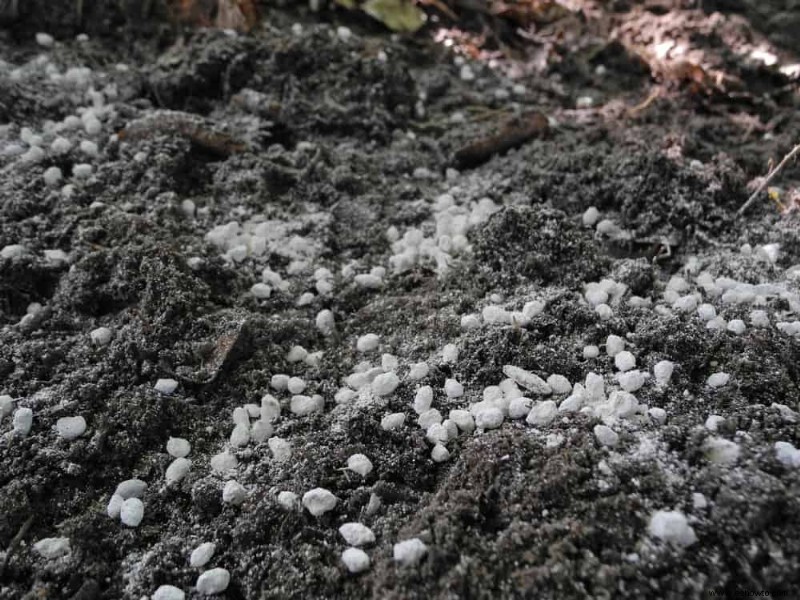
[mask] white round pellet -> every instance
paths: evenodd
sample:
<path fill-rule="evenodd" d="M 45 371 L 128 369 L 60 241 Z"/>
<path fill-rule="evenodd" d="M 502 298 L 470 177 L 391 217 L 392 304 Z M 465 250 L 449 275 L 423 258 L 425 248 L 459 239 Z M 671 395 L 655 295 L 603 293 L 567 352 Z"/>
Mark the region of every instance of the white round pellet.
<path fill-rule="evenodd" d="M 31 409 L 26 407 L 19 408 L 14 412 L 13 419 L 13 429 L 15 433 L 25 436 L 29 433 L 32 427 L 33 417 L 33 413 Z"/>
<path fill-rule="evenodd" d="M 318 331 L 324 336 L 328 336 L 332 335 L 335 329 L 335 321 L 333 313 L 330 310 L 326 309 L 318 313 L 315 320 Z"/>
<path fill-rule="evenodd" d="M 375 377 L 376 378 L 372 381 L 371 388 L 373 393 L 378 396 L 385 396 L 393 393 L 400 383 L 399 378 L 395 372 L 391 371 L 390 372 L 381 374 Z"/>
<path fill-rule="evenodd" d="M 475 424 L 480 429 L 485 429 L 485 430 L 498 428 L 502 425 L 504 418 L 503 412 L 498 408 L 490 407 L 492 408 L 486 408 L 475 415 Z"/>
<path fill-rule="evenodd" d="M 151 600 L 185 600 L 185 593 L 181 589 L 171 585 L 160 585 L 151 596 Z"/>
<path fill-rule="evenodd" d="M 73 440 L 81 436 L 86 431 L 87 425 L 83 416 L 76 416 L 74 417 L 63 417 L 58 419 L 56 423 L 56 430 L 61 437 L 67 440 Z"/>
<path fill-rule="evenodd" d="M 627 351 L 622 351 L 615 355 L 614 360 L 616 368 L 620 371 L 624 372 L 633 369 L 636 365 L 636 360 L 634 356 L 631 352 Z"/>
<path fill-rule="evenodd" d="M 720 372 L 710 375 L 707 380 L 706 383 L 709 387 L 716 388 L 722 387 L 728 384 L 730 379 L 730 375 L 724 372 Z"/>
<path fill-rule="evenodd" d="M 373 333 L 368 333 L 358 338 L 356 346 L 358 351 L 364 353 L 376 350 L 380 344 L 380 340 L 379 336 Z"/>
<path fill-rule="evenodd" d="M 166 445 L 167 453 L 174 458 L 184 458 L 191 452 L 191 446 L 187 439 L 182 438 L 170 437 Z"/>
<path fill-rule="evenodd" d="M 454 379 L 446 379 L 444 387 L 444 390 L 448 398 L 458 398 L 462 397 L 464 393 L 464 389 L 463 385 Z"/>
<path fill-rule="evenodd" d="M 119 518 L 122 506 L 125 500 L 121 496 L 117 494 L 113 494 L 108 502 L 106 511 L 108 516 L 113 519 Z"/>
<path fill-rule="evenodd" d="M 176 380 L 168 378 L 162 378 L 158 379 L 154 387 L 156 391 L 166 395 L 170 395 L 174 393 L 178 386 L 178 382 Z"/>
<path fill-rule="evenodd" d="M 46 169 L 43 175 L 43 179 L 48 186 L 55 186 L 63 179 L 63 175 L 61 170 L 59 167 L 53 166 Z"/>
<path fill-rule="evenodd" d="M 180 482 L 182 480 L 187 476 L 191 468 L 191 461 L 185 458 L 181 457 L 175 459 L 168 467 L 165 474 L 165 478 L 168 486 L 169 485 Z"/>
<path fill-rule="evenodd" d="M 93 342 L 94 343 L 99 346 L 104 346 L 111 342 L 112 336 L 112 332 L 109 328 L 105 327 L 101 327 L 95 329 L 90 332 L 90 337 Z"/>
<path fill-rule="evenodd" d="M 363 454 L 354 454 L 349 457 L 347 461 L 347 468 L 359 474 L 363 477 L 366 477 L 373 469 L 373 463 Z"/>
<path fill-rule="evenodd" d="M 589 359 L 598 358 L 600 351 L 598 346 L 592 345 L 588 345 L 583 348 L 583 354 L 584 358 Z"/>
<path fill-rule="evenodd" d="M 427 547 L 419 538 L 414 538 L 394 544 L 393 549 L 393 556 L 394 560 L 404 566 L 415 566 L 424 558 L 428 551 Z"/>
<path fill-rule="evenodd" d="M 120 515 L 121 522 L 127 526 L 137 528 L 143 519 L 144 509 L 143 502 L 138 498 L 127 498 L 121 506 Z"/>
<path fill-rule="evenodd" d="M 270 437 L 267 442 L 270 450 L 273 456 L 273 459 L 279 462 L 284 462 L 290 459 L 292 454 L 292 450 L 291 443 L 286 439 L 278 437 Z"/>
<path fill-rule="evenodd" d="M 442 361 L 446 364 L 455 364 L 458 360 L 459 353 L 456 344 L 446 344 L 442 351 Z"/>
<path fill-rule="evenodd" d="M 223 568 L 216 568 L 203 572 L 198 578 L 195 586 L 198 593 L 202 595 L 214 595 L 222 593 L 228 588 L 230 581 L 230 574 L 228 570 Z"/>
<path fill-rule="evenodd" d="M 13 398 L 8 395 L 0 395 L 0 419 L 2 419 L 9 415 L 13 412 L 14 402 Z"/>
<path fill-rule="evenodd" d="M 322 488 L 314 488 L 303 495 L 302 500 L 302 504 L 313 516 L 317 517 L 335 508 L 338 500 L 329 490 Z"/>
<path fill-rule="evenodd" d="M 247 496 L 247 491 L 241 484 L 234 480 L 228 480 L 223 489 L 222 496 L 223 502 L 237 506 L 241 505 L 245 500 Z"/>
<path fill-rule="evenodd" d="M 527 416 L 532 408 L 533 402 L 530 398 L 522 397 L 518 397 L 511 400 L 508 405 L 508 416 L 512 419 L 519 419 Z"/>
<path fill-rule="evenodd" d="M 425 362 L 420 362 L 411 365 L 409 372 L 407 376 L 409 380 L 416 381 L 420 380 L 426 377 L 429 373 L 429 365 Z"/>
<path fill-rule="evenodd" d="M 252 285 L 250 291 L 253 296 L 258 299 L 268 299 L 271 295 L 272 290 L 270 286 L 264 283 L 257 283 Z"/>
<path fill-rule="evenodd" d="M 558 415 L 558 408 L 555 402 L 551 400 L 547 400 L 538 403 L 532 407 L 526 419 L 527 423 L 534 426 L 545 426 L 551 423 Z"/>
<path fill-rule="evenodd" d="M 204 542 L 194 549 L 189 557 L 189 566 L 196 568 L 206 566 L 211 559 L 211 558 L 217 550 L 217 545 L 213 542 Z"/>
<path fill-rule="evenodd" d="M 594 427 L 593 432 L 598 442 L 602 445 L 612 447 L 617 445 L 619 440 L 619 435 L 606 425 L 599 424 Z"/>
<path fill-rule="evenodd" d="M 374 543 L 376 538 L 371 529 L 360 523 L 354 522 L 345 523 L 338 528 L 340 534 L 348 545 L 356 547 Z"/>
<path fill-rule="evenodd" d="M 437 443 L 434 447 L 431 452 L 431 457 L 433 461 L 438 463 L 445 462 L 450 459 L 450 454 L 446 447 L 440 443 Z"/>
<path fill-rule="evenodd" d="M 614 357 L 625 349 L 625 341 L 622 337 L 612 334 L 607 337 L 606 344 L 606 352 L 609 357 Z"/>
<path fill-rule="evenodd" d="M 363 550 L 356 548 L 348 548 L 341 554 L 341 560 L 350 573 L 360 573 L 370 568 L 370 560 L 368 555 Z"/>
<path fill-rule="evenodd" d="M 114 494 L 121 496 L 125 500 L 132 498 L 141 498 L 144 494 L 147 488 L 147 483 L 139 479 L 133 478 L 135 479 L 129 479 L 119 483 L 115 490 Z"/>
<path fill-rule="evenodd" d="M 381 421 L 381 428 L 385 431 L 395 430 L 401 428 L 404 424 L 406 416 L 404 413 L 391 413 L 383 417 Z"/>

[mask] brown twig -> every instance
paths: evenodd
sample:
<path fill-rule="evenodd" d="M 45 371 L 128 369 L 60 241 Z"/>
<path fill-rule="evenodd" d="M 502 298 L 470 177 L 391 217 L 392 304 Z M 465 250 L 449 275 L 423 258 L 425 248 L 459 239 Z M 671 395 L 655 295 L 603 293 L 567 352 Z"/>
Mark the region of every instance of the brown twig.
<path fill-rule="evenodd" d="M 758 187 L 748 199 L 740 208 L 736 213 L 741 216 L 752 204 L 760 193 L 760 192 L 764 190 L 771 181 L 783 168 L 786 164 L 800 152 L 800 144 L 798 144 L 787 154 L 775 168 L 771 170 Z"/>
<path fill-rule="evenodd" d="M 13 554 L 32 525 L 34 519 L 34 515 L 30 515 L 22 525 L 15 536 L 10 542 L 4 558 L 2 564 L 0 564 L 0 575 L 4 572 Z"/>

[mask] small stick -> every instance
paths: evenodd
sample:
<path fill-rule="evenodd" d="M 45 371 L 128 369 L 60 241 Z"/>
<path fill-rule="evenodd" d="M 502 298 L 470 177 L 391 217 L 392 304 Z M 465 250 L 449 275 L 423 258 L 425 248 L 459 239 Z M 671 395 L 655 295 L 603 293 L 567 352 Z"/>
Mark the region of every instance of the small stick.
<path fill-rule="evenodd" d="M 751 205 L 755 200 L 759 194 L 794 156 L 800 153 L 800 144 L 798 144 L 787 154 L 775 168 L 771 170 L 758 187 L 748 199 L 740 208 L 736 213 L 741 216 Z"/>
<path fill-rule="evenodd" d="M 0 574 L 3 573 L 8 565 L 13 554 L 32 525 L 34 519 L 34 515 L 30 515 L 22 525 L 8 546 L 5 557 L 0 567 Z"/>

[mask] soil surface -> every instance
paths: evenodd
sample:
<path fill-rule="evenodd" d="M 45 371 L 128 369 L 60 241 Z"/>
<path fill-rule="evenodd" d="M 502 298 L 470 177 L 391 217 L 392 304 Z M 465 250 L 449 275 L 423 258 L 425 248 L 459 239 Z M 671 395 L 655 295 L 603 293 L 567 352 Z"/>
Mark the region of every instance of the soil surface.
<path fill-rule="evenodd" d="M 758 590 L 800 596 L 800 454 L 778 452 L 776 441 L 799 447 L 800 223 L 799 164 L 789 164 L 745 215 L 736 214 L 762 175 L 800 140 L 800 8 L 795 1 L 665 1 L 592 3 L 510 47 L 471 44 L 491 20 L 464 10 L 465 34 L 431 24 L 414 36 L 396 36 L 352 12 L 264 6 L 261 24 L 249 34 L 177 26 L 128 2 L 87 2 L 80 20 L 69 3 L 29 2 L 14 16 L 5 2 L 0 44 L 0 393 L 14 400 L 0 419 L 0 598 L 150 598 L 160 585 L 174 585 L 194 599 L 198 575 L 211 567 L 228 569 L 231 583 L 219 598 L 697 598 Z M 606 341 L 620 335 L 647 381 L 635 391 L 636 411 L 589 405 L 541 424 L 507 418 L 501 427 L 462 432 L 445 443 L 450 459 L 437 463 L 413 405 L 417 387 L 429 384 L 442 417 L 487 398 L 508 410 L 510 382 L 496 401 L 506 364 L 583 384 L 589 372 L 604 376 L 607 395 L 621 386 Z M 266 441 L 234 442 L 233 410 L 250 404 L 252 434 L 266 393 L 282 404 L 271 434 L 292 444 L 288 460 Z M 117 484 L 133 477 L 145 481 L 143 521 L 131 528 L 106 513 Z M 368 571 L 352 575 L 342 563 L 345 522 L 362 522 L 374 532 Z M 650 526 L 657 511 L 678 511 L 697 538 L 688 545 L 660 538 Z M 272 387 L 277 374 L 301 377 L 323 409 L 299 415 L 288 391 Z M 189 440 L 191 469 L 181 481 L 166 484 L 169 437 Z M 335 509 L 315 518 L 298 500 L 319 486 L 337 497 Z M 369 382 L 358 390 L 352 373 L 374 380 L 377 367 L 399 374 L 399 387 L 382 397 Z M 394 543 L 420 538 L 428 553 L 411 567 L 393 559 Z M 75 415 L 84 417 L 87 430 L 74 440 L 58 435 L 56 421 Z M 44 557 L 35 544 L 45 538 L 69 538 L 69 552 Z M 217 544 L 206 567 L 190 567 L 188 556 L 203 541 Z M 364 477 L 345 467 L 352 454 L 366 454 L 375 468 Z M 497 146 L 526 128 L 537 110 L 547 119 L 501 152 Z M 652 367 L 665 359 L 675 364 L 670 382 L 658 386 Z M 221 451 L 237 457 L 237 466 L 220 473 L 209 464 Z M 604 422 L 619 435 L 617 445 L 603 446 L 594 428 Z M 379 349 L 360 353 L 355 340 L 369 332 L 380 336 Z M 229 479 L 245 487 L 240 504 L 222 500 Z M 407 415 L 401 428 L 385 430 L 381 422 L 390 412 Z M 33 410 L 29 433 L 13 425 L 23 408 Z M 470 165 L 458 161 L 465 148 L 489 150 Z M 695 308 L 703 302 L 717 308 L 712 328 Z M 421 380 L 409 378 L 410 365 L 425 361 L 430 369 Z M 731 376 L 726 385 L 711 388 L 707 378 L 718 371 Z M 333 332 L 318 326 L 324 308 L 335 316 Z M 277 501 L 282 490 L 299 495 L 294 508 Z M 160 378 L 178 382 L 172 394 L 154 388 Z M 449 378 L 462 383 L 464 395 L 444 393 Z M 52 33 L 54 46 L 36 44 L 36 32 Z M 529 395 L 535 406 L 567 397 Z M 459 350 L 455 362 L 442 358 L 447 343 Z M 89 333 L 110 329 L 108 344 Z"/>

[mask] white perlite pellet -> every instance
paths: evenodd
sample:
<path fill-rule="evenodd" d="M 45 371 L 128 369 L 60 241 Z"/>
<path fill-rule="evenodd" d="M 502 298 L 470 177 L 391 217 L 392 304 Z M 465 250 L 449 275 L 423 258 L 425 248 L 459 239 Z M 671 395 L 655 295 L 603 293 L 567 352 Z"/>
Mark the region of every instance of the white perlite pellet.
<path fill-rule="evenodd" d="M 222 497 L 224 502 L 235 506 L 239 506 L 246 500 L 247 494 L 247 490 L 241 484 L 234 480 L 228 480 L 223 488 Z"/>
<path fill-rule="evenodd" d="M 183 457 L 179 457 L 172 461 L 166 470 L 165 477 L 167 485 L 171 485 L 180 482 L 187 476 L 191 469 L 191 461 Z"/>
<path fill-rule="evenodd" d="M 613 447 L 617 445 L 619 440 L 619 435 L 606 425 L 599 424 L 593 428 L 593 432 L 598 442 L 603 446 Z"/>
<path fill-rule="evenodd" d="M 316 412 L 321 412 L 324 408 L 324 399 L 318 395 L 311 396 L 301 395 L 294 395 L 290 401 L 290 411 L 297 416 L 306 416 Z"/>
<path fill-rule="evenodd" d="M 530 412 L 533 405 L 533 400 L 525 397 L 519 397 L 511 400 L 508 405 L 508 416 L 512 419 L 520 419 L 527 416 Z"/>
<path fill-rule="evenodd" d="M 565 376 L 558 374 L 552 374 L 547 378 L 546 382 L 550 387 L 554 394 L 563 395 L 571 393 L 573 386 Z"/>
<path fill-rule="evenodd" d="M 352 454 L 347 460 L 347 468 L 365 478 L 373 469 L 373 465 L 369 458 L 363 454 Z"/>
<path fill-rule="evenodd" d="M 431 457 L 433 461 L 438 463 L 445 462 L 450 459 L 450 454 L 446 447 L 440 443 L 436 443 L 434 447 L 431 452 Z"/>
<path fill-rule="evenodd" d="M 697 541 L 697 537 L 693 529 L 689 524 L 685 515 L 678 511 L 665 511 L 661 510 L 656 512 L 651 516 L 648 528 L 649 534 L 654 537 L 677 546 L 684 547 L 690 546 Z"/>
<path fill-rule="evenodd" d="M 428 551 L 427 547 L 419 538 L 414 538 L 394 544 L 393 549 L 393 556 L 394 560 L 404 566 L 415 566 L 424 558 Z"/>
<path fill-rule="evenodd" d="M 548 395 L 553 392 L 549 385 L 540 377 L 522 368 L 511 365 L 505 365 L 502 372 L 509 378 L 519 385 L 527 389 L 536 394 L 543 395 Z"/>
<path fill-rule="evenodd" d="M 358 338 L 356 345 L 357 351 L 364 353 L 377 350 L 380 344 L 380 337 L 373 333 L 368 333 Z"/>
<path fill-rule="evenodd" d="M 636 366 L 636 360 L 634 356 L 631 352 L 622 350 L 614 356 L 615 367 L 622 372 L 628 371 L 632 369 Z"/>
<path fill-rule="evenodd" d="M 228 588 L 230 581 L 230 574 L 228 570 L 223 568 L 215 568 L 203 572 L 198 578 L 195 586 L 198 593 L 202 595 L 214 595 L 222 593 Z"/>
<path fill-rule="evenodd" d="M 317 314 L 315 322 L 318 330 L 323 336 L 329 336 L 333 334 L 335 330 L 335 321 L 333 313 L 330 310 L 326 309 L 321 311 Z"/>
<path fill-rule="evenodd" d="M 273 456 L 273 459 L 279 462 L 283 462 L 287 461 L 291 458 L 292 452 L 291 443 L 286 439 L 278 437 L 271 437 L 267 442 L 270 450 Z"/>
<path fill-rule="evenodd" d="M 653 370 L 657 386 L 662 387 L 668 385 L 674 370 L 674 363 L 667 360 L 662 360 L 654 365 Z"/>
<path fill-rule="evenodd" d="M 793 444 L 786 442 L 780 441 L 774 443 L 774 448 L 777 460 L 787 467 L 794 468 L 800 467 L 800 451 Z"/>
<path fill-rule="evenodd" d="M 160 585 L 151 596 L 151 600 L 185 600 L 185 594 L 181 589 L 171 585 Z"/>
<path fill-rule="evenodd" d="M 55 42 L 54 38 L 49 34 L 42 32 L 38 32 L 35 36 L 36 43 L 42 47 L 49 48 L 53 46 Z"/>
<path fill-rule="evenodd" d="M 90 337 L 93 343 L 99 346 L 104 346 L 111 342 L 112 336 L 112 332 L 109 328 L 105 327 L 100 327 L 95 329 L 90 332 Z"/>
<path fill-rule="evenodd" d="M 114 494 L 120 496 L 124 500 L 131 498 L 141 498 L 144 494 L 147 488 L 147 483 L 139 479 L 134 478 L 126 480 L 118 484 L 115 490 Z"/>
<path fill-rule="evenodd" d="M 607 337 L 606 344 L 606 352 L 609 357 L 614 357 L 625 349 L 625 340 L 619 336 L 611 334 Z"/>
<path fill-rule="evenodd" d="M 526 419 L 527 423 L 534 426 L 545 426 L 550 424 L 558 415 L 558 409 L 556 403 L 550 399 L 546 401 L 540 402 L 533 406 Z"/>
<path fill-rule="evenodd" d="M 299 505 L 299 499 L 298 495 L 293 492 L 289 491 L 282 491 L 278 493 L 277 498 L 278 503 L 286 510 L 292 510 L 296 509 Z"/>
<path fill-rule="evenodd" d="M 368 555 L 363 550 L 356 548 L 348 548 L 341 554 L 341 560 L 350 573 L 360 573 L 370 568 L 370 560 Z"/>
<path fill-rule="evenodd" d="M 63 417 L 58 419 L 55 426 L 59 436 L 66 440 L 73 440 L 81 436 L 86 431 L 87 425 L 83 416 L 75 416 L 73 417 Z"/>
<path fill-rule="evenodd" d="M 442 352 L 442 359 L 443 363 L 448 364 L 453 364 L 457 363 L 459 354 L 457 346 L 451 343 L 444 346 Z"/>
<path fill-rule="evenodd" d="M 595 345 L 588 345 L 584 347 L 582 352 L 585 359 L 593 359 L 598 357 L 600 353 L 599 347 Z"/>
<path fill-rule="evenodd" d="M 51 186 L 56 186 L 62 181 L 63 177 L 63 173 L 59 167 L 54 166 L 47 168 L 43 174 L 43 178 L 46 185 Z"/>
<path fill-rule="evenodd" d="M 416 381 L 423 379 L 428 375 L 430 370 L 429 365 L 425 362 L 421 362 L 411 365 L 407 377 L 409 380 Z"/>
<path fill-rule="evenodd" d="M 504 418 L 503 412 L 499 408 L 493 407 L 488 407 L 478 412 L 475 416 L 475 424 L 477 428 L 487 430 L 499 428 L 502 425 Z"/>
<path fill-rule="evenodd" d="M 166 395 L 170 395 L 174 393 L 178 386 L 178 382 L 176 380 L 169 378 L 162 378 L 157 380 L 154 389 L 158 392 Z"/>
<path fill-rule="evenodd" d="M 212 471 L 219 474 L 223 474 L 236 468 L 238 464 L 238 460 L 236 456 L 227 451 L 220 452 L 212 457 L 209 462 Z"/>
<path fill-rule="evenodd" d="M 53 537 L 51 538 L 44 538 L 34 543 L 33 548 L 39 555 L 46 559 L 51 560 L 63 557 L 71 553 L 70 539 L 66 537 Z"/>
<path fill-rule="evenodd" d="M 473 415 L 469 411 L 460 409 L 454 409 L 449 412 L 449 420 L 456 424 L 457 428 L 466 433 L 472 433 L 476 427 Z"/>
<path fill-rule="evenodd" d="M 121 510 L 124 500 L 121 496 L 117 494 L 113 494 L 109 500 L 106 510 L 108 516 L 113 519 L 118 519 L 120 515 Z"/>
<path fill-rule="evenodd" d="M 127 526 L 137 528 L 143 519 L 144 509 L 143 502 L 138 498 L 127 498 L 122 504 L 120 511 L 120 516 L 121 522 Z"/>
<path fill-rule="evenodd" d="M 182 458 L 187 457 L 191 450 L 191 445 L 186 439 L 182 438 L 170 437 L 166 445 L 167 453 L 174 458 Z"/>
<path fill-rule="evenodd" d="M 723 438 L 715 437 L 711 437 L 706 440 L 703 446 L 706 459 L 713 463 L 719 464 L 725 466 L 733 466 L 738 460 L 741 449 L 737 443 Z"/>
<path fill-rule="evenodd" d="M 31 409 L 26 407 L 22 407 L 17 409 L 14 413 L 13 418 L 13 429 L 16 434 L 26 436 L 29 434 L 32 427 L 33 417 L 33 413 Z"/>
<path fill-rule="evenodd" d="M 374 394 L 378 396 L 386 396 L 394 392 L 400 383 L 400 379 L 394 371 L 390 371 L 390 372 L 377 375 L 371 384 L 371 389 Z"/>
<path fill-rule="evenodd" d="M 376 538 L 371 529 L 361 523 L 353 522 L 343 524 L 339 528 L 339 532 L 347 544 L 355 547 L 370 544 L 375 542 Z"/>
<path fill-rule="evenodd" d="M 0 420 L 12 414 L 14 407 L 14 401 L 12 397 L 8 395 L 0 395 Z"/>
<path fill-rule="evenodd" d="M 338 500 L 329 490 L 322 488 L 314 488 L 303 495 L 302 500 L 302 504 L 313 516 L 317 517 L 335 508 Z"/>
<path fill-rule="evenodd" d="M 381 428 L 385 431 L 389 431 L 398 429 L 403 427 L 406 417 L 405 413 L 391 413 L 384 416 L 381 420 Z"/>
<path fill-rule="evenodd" d="M 444 391 L 448 398 L 458 398 L 462 397 L 464 393 L 464 389 L 463 385 L 454 379 L 446 379 L 444 387 Z"/>
<path fill-rule="evenodd" d="M 713 388 L 717 388 L 722 387 L 728 384 L 730 379 L 730 374 L 723 372 L 718 372 L 713 374 L 708 377 L 706 383 L 709 387 Z"/>
<path fill-rule="evenodd" d="M 727 323 L 727 330 L 732 333 L 736 335 L 742 335 L 746 330 L 746 326 L 743 320 L 739 319 L 733 319 Z"/>

